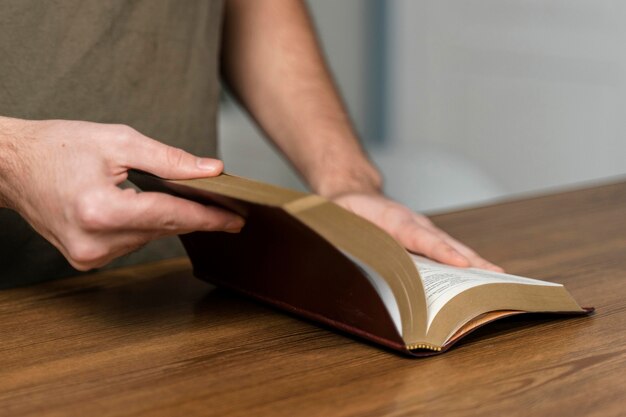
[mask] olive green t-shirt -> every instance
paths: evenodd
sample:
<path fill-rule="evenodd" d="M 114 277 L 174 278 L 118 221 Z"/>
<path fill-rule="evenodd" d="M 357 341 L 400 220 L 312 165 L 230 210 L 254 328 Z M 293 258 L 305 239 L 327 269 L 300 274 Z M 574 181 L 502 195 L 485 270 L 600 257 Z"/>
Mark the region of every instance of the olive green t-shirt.
<path fill-rule="evenodd" d="M 216 156 L 216 113 L 219 92 L 218 77 L 218 55 L 222 8 L 222 0 L 2 0 L 0 7 L 0 115 L 26 119 L 65 119 L 127 124 L 148 136 L 203 156 Z M 7 209 L 0 209 L 0 288 L 27 284 L 62 277 L 76 273 L 54 247 L 34 232 L 18 214 Z M 120 260 L 117 265 L 156 259 L 182 253 L 181 246 L 171 239 L 150 244 L 141 251 Z"/>

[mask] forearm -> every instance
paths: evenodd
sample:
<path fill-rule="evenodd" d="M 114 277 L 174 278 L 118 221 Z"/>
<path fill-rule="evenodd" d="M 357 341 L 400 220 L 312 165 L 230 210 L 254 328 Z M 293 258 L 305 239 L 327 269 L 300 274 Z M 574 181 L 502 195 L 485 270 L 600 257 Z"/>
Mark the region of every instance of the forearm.
<path fill-rule="evenodd" d="M 231 88 L 268 136 L 289 159 L 314 190 L 322 195 L 331 196 L 351 192 L 378 192 L 381 185 L 380 175 L 367 158 L 359 143 L 345 108 L 337 92 L 322 55 L 304 4 L 299 0 L 228 0 L 224 30 L 223 65 L 223 76 Z"/>
<path fill-rule="evenodd" d="M 14 131 L 15 127 L 15 119 L 6 118 L 0 116 L 0 208 L 14 208 L 14 196 L 17 192 L 19 195 L 19 190 L 15 190 L 14 182 L 10 180 L 16 175 L 19 170 L 17 167 L 19 162 L 18 143 L 15 137 Z"/>

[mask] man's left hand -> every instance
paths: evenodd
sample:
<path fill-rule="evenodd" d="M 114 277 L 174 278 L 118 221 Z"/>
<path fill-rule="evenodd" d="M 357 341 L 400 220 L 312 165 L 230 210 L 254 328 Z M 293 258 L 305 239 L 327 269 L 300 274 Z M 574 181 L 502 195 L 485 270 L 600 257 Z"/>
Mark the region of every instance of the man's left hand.
<path fill-rule="evenodd" d="M 481 257 L 474 251 L 450 236 L 436 226 L 425 216 L 414 212 L 408 208 L 380 194 L 371 193 L 347 193 L 335 197 L 331 200 L 346 209 L 370 221 L 386 231 L 408 250 L 415 253 L 424 255 L 439 262 L 460 267 L 474 267 L 499 272 L 503 272 L 502 268 L 491 263 Z"/>

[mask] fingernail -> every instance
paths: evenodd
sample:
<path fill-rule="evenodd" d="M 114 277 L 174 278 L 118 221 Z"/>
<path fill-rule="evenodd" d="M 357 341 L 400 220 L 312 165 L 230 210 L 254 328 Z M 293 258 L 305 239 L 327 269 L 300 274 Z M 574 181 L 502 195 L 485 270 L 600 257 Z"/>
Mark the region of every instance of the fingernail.
<path fill-rule="evenodd" d="M 236 233 L 240 231 L 243 227 L 245 222 L 241 219 L 236 219 L 226 224 L 224 228 L 224 231 L 231 233 Z"/>
<path fill-rule="evenodd" d="M 476 267 L 480 269 L 496 272 L 503 272 L 502 268 L 490 262 L 485 260 L 481 260 L 481 261 Z"/>
<path fill-rule="evenodd" d="M 222 168 L 222 163 L 221 161 L 209 158 L 198 158 L 196 163 L 198 168 L 209 172 L 216 173 L 220 172 Z"/>

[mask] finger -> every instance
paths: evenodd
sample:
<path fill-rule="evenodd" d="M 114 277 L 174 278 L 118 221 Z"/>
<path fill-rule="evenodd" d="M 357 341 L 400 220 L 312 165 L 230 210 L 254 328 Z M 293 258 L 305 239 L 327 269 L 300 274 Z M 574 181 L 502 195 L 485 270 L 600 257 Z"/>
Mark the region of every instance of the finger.
<path fill-rule="evenodd" d="M 120 191 L 121 196 L 110 204 L 110 214 L 118 219 L 114 225 L 110 225 L 119 230 L 131 230 L 151 232 L 156 236 L 162 236 L 188 233 L 194 231 L 214 231 L 237 232 L 243 227 L 244 221 L 241 216 L 223 209 L 212 206 L 207 206 L 194 202 L 158 192 L 145 192 L 137 193 L 131 189 Z"/>
<path fill-rule="evenodd" d="M 57 239 L 50 239 L 72 266 L 78 270 L 85 271 L 103 266 L 112 260 L 139 248 L 149 241 L 149 237 L 137 232 L 128 232 L 100 231 L 96 232 L 92 231 L 87 231 L 81 228 L 71 228 L 66 235 L 63 244 Z"/>
<path fill-rule="evenodd" d="M 136 133 L 132 138 L 126 141 L 127 147 L 124 156 L 127 168 L 133 168 L 148 172 L 163 178 L 172 179 L 184 179 L 199 178 L 219 175 L 223 170 L 223 162 L 217 159 L 197 157 L 181 149 L 170 146 Z"/>
<path fill-rule="evenodd" d="M 401 244 L 411 251 L 422 254 L 434 260 L 455 266 L 464 267 L 470 266 L 470 261 L 463 255 L 436 233 L 428 229 L 414 225 L 406 226 L 398 236 Z"/>
<path fill-rule="evenodd" d="M 437 227 L 429 218 L 424 215 L 418 213 L 412 212 L 412 217 L 420 226 L 433 229 L 437 229 Z"/>
<path fill-rule="evenodd" d="M 164 235 L 188 233 L 194 231 L 218 231 L 237 232 L 245 225 L 242 217 L 226 210 L 212 206 L 207 206 L 194 202 L 161 193 L 139 193 L 134 200 L 136 215 L 128 227 L 138 229 L 151 230 Z"/>
<path fill-rule="evenodd" d="M 426 217 L 416 213 L 414 215 L 417 222 L 425 228 L 436 234 L 446 241 L 446 242 L 469 260 L 470 266 L 490 270 L 497 272 L 504 272 L 504 269 L 486 260 L 480 256 L 473 250 L 467 246 L 455 239 L 439 228 Z"/>
<path fill-rule="evenodd" d="M 490 270 L 496 272 L 504 272 L 503 268 L 488 261 L 480 256 L 474 251 L 458 241 L 448 236 L 443 239 L 445 240 L 458 251 L 468 258 L 472 266 L 477 268 Z"/>
<path fill-rule="evenodd" d="M 73 259 L 69 261 L 80 270 L 86 270 L 103 267 L 115 259 L 135 251 L 139 249 L 149 242 L 154 239 L 144 232 L 130 232 L 126 233 L 108 233 L 96 236 L 91 243 L 95 248 L 101 248 L 99 253 L 88 259 L 83 259 L 80 261 Z"/>

